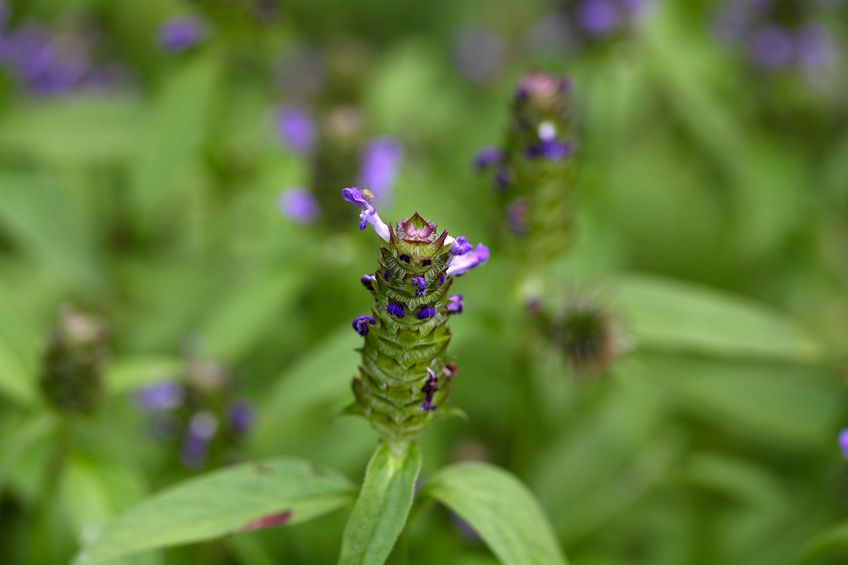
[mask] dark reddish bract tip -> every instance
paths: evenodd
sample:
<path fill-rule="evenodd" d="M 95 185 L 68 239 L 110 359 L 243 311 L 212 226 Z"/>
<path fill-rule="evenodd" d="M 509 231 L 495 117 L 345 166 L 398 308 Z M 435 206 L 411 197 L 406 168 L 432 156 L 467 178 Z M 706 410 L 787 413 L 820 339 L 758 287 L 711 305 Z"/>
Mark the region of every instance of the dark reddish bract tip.
<path fill-rule="evenodd" d="M 264 516 L 249 522 L 233 531 L 242 532 L 251 531 L 273 527 L 284 525 L 289 522 L 293 514 L 293 510 L 285 510 L 280 512 Z"/>

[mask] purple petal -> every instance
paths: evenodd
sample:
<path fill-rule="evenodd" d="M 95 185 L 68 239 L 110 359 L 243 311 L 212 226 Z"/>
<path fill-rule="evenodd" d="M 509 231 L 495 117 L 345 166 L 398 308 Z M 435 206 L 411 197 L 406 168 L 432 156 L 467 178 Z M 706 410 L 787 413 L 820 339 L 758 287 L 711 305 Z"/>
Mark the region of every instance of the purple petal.
<path fill-rule="evenodd" d="M 457 314 L 462 313 L 463 309 L 463 296 L 459 294 L 449 296 L 447 307 L 446 305 L 446 310 L 448 314 Z"/>
<path fill-rule="evenodd" d="M 458 236 L 450 248 L 450 253 L 453 255 L 463 255 L 471 250 L 473 247 L 464 236 Z"/>
<path fill-rule="evenodd" d="M 232 402 L 228 409 L 228 417 L 231 428 L 234 433 L 238 435 L 243 435 L 250 429 L 255 419 L 255 412 L 251 404 L 247 400 L 240 399 Z"/>
<path fill-rule="evenodd" d="M 313 222 L 318 216 L 320 212 L 319 206 L 313 195 L 307 190 L 300 188 L 292 188 L 281 193 L 278 199 L 278 208 L 283 215 L 299 223 L 306 224 Z"/>
<path fill-rule="evenodd" d="M 374 325 L 376 322 L 374 318 L 370 316 L 359 316 L 353 320 L 352 326 L 359 335 L 364 337 L 368 332 L 368 325 Z"/>
<path fill-rule="evenodd" d="M 289 148 L 296 153 L 303 154 L 310 152 L 313 147 L 317 137 L 316 129 L 311 117 L 304 109 L 297 107 L 285 107 L 278 111 L 276 119 L 276 125 L 278 134 L 280 138 L 285 144 Z"/>
<path fill-rule="evenodd" d="M 207 25 L 200 19 L 193 16 L 185 16 L 173 19 L 161 25 L 158 31 L 158 43 L 161 49 L 173 53 L 179 53 L 187 50 L 204 40 L 207 35 Z"/>
<path fill-rule="evenodd" d="M 588 33 L 594 35 L 600 35 L 608 33 L 614 29 L 619 23 L 620 16 L 618 8 L 612 0 L 585 0 L 578 10 L 577 18 L 581 27 Z"/>
<path fill-rule="evenodd" d="M 355 205 L 361 209 L 360 218 L 360 230 L 364 230 L 367 224 L 370 223 L 379 237 L 387 242 L 390 240 L 390 231 L 388 226 L 380 218 L 375 209 L 363 192 L 356 188 L 344 188 L 341 192 L 343 199 Z"/>
<path fill-rule="evenodd" d="M 183 387 L 175 381 L 164 381 L 149 386 L 139 391 L 136 396 L 135 400 L 136 404 L 140 409 L 151 412 L 170 410 L 182 404 L 185 394 Z"/>
<path fill-rule="evenodd" d="M 501 161 L 503 157 L 503 151 L 496 147 L 484 147 L 478 151 L 474 159 L 474 168 L 479 171 L 488 167 Z"/>
<path fill-rule="evenodd" d="M 844 458 L 848 459 L 848 429 L 844 429 L 839 433 L 838 440 L 839 446 L 842 454 Z"/>
<path fill-rule="evenodd" d="M 762 67 L 772 69 L 789 65 L 793 59 L 795 49 L 792 38 L 784 28 L 774 24 L 768 24 L 760 27 L 753 33 L 749 48 L 751 57 L 756 64 Z"/>
<path fill-rule="evenodd" d="M 466 273 L 470 270 L 486 262 L 489 257 L 489 251 L 487 247 L 482 244 L 478 244 L 474 250 L 462 255 L 452 256 L 447 271 L 447 276 L 460 276 Z"/>

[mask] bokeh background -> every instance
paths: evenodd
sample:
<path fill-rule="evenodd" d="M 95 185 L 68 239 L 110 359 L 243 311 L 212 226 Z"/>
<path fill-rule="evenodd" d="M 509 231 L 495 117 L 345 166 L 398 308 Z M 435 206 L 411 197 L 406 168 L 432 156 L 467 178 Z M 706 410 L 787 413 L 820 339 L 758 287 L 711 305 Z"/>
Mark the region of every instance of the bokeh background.
<path fill-rule="evenodd" d="M 466 311 L 453 319 L 452 353 L 460 369 L 451 400 L 469 416 L 435 423 L 422 438 L 426 474 L 454 460 L 485 459 L 518 475 L 540 499 L 571 562 L 582 564 L 777 564 L 794 562 L 813 539 L 845 518 L 848 482 L 837 434 L 848 421 L 844 383 L 848 331 L 848 6 L 840 0 L 659 1 L 639 0 L 524 1 L 252 0 L 0 0 L 0 559 L 4 563 L 66 563 L 107 520 L 169 484 L 228 462 L 284 454 L 303 456 L 359 479 L 377 439 L 364 420 L 338 414 L 349 401 L 360 341 L 349 322 L 371 306 L 358 278 L 376 268 L 377 240 L 338 196 L 339 188 L 362 183 L 371 147 L 380 214 L 388 221 L 419 211 L 452 233 L 489 243 L 501 222 L 490 181 L 471 166 L 479 148 L 502 143 L 516 82 L 528 71 L 541 70 L 570 77 L 576 134 L 575 168 L 576 244 L 546 267 L 540 298 L 553 309 L 578 295 L 597 301 L 628 336 L 629 348 L 600 373 L 583 378 L 526 318 L 523 266 L 493 245 L 490 263 L 458 281 Z M 141 563 L 333 563 L 347 510 L 311 522 L 138 557 Z M 444 509 L 431 508 L 414 519 L 393 558 L 399 563 L 496 563 L 472 531 Z M 90 408 L 71 416 L 55 407 L 81 391 L 50 384 L 56 350 L 81 333 L 100 344 L 80 354 L 103 374 Z M 847 562 L 836 547 L 821 562 Z"/>

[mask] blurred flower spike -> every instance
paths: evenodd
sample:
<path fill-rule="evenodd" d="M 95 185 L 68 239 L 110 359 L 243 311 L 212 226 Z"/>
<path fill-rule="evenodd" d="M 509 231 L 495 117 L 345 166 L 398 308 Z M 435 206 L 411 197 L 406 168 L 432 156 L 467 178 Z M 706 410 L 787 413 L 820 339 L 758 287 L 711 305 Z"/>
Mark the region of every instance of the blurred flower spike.
<path fill-rule="evenodd" d="M 373 297 L 371 314 L 356 317 L 353 323 L 354 330 L 364 338 L 359 375 L 353 380 L 354 410 L 367 417 L 381 438 L 392 444 L 408 442 L 424 429 L 431 419 L 446 412 L 442 407 L 446 404 L 456 367 L 446 358 L 451 334 L 447 324 L 449 317 L 463 311 L 463 297 L 449 292 L 455 277 L 466 273 L 488 260 L 488 249 L 480 243 L 475 248 L 463 237 L 453 238 L 417 213 L 390 226 L 381 220 L 367 192 L 353 187 L 341 191 L 343 199 L 360 209 L 361 229 L 370 223 L 382 241 L 378 270 L 363 283 Z"/>

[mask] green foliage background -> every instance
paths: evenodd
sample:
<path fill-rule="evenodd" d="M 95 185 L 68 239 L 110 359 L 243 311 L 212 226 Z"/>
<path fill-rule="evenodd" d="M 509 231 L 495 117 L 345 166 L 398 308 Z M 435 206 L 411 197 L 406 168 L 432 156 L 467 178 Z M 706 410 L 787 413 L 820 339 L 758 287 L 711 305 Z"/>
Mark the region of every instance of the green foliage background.
<path fill-rule="evenodd" d="M 48 98 L 20 89 L 7 74 L 0 81 L 0 562 L 65 563 L 106 521 L 190 473 L 171 463 L 165 448 L 148 437 L 130 395 L 142 386 L 174 374 L 187 339 L 236 372 L 258 415 L 243 458 L 301 456 L 360 481 L 376 440 L 365 420 L 337 415 L 349 401 L 360 341 L 349 322 L 370 307 L 358 276 L 373 269 L 378 257 L 373 232 L 359 233 L 354 209 L 345 225 L 302 227 L 281 216 L 275 201 L 283 188 L 309 183 L 308 165 L 279 141 L 272 125 L 276 109 L 299 101 L 274 64 L 280 54 L 307 45 L 327 55 L 344 38 L 357 37 L 370 53 L 358 76 L 357 93 L 370 130 L 402 139 L 407 151 L 385 220 L 419 211 L 456 235 L 487 242 L 497 218 L 491 188 L 469 166 L 478 147 L 500 143 L 515 82 L 533 68 L 572 76 L 578 129 L 579 236 L 575 248 L 546 271 L 546 302 L 559 305 L 573 292 L 596 294 L 633 338 L 634 348 L 599 377 L 580 380 L 540 335 L 526 340 L 528 319 L 514 295 L 525 273 L 496 249 L 487 265 L 459 281 L 466 311 L 452 321 L 453 353 L 459 367 L 451 401 L 469 416 L 437 423 L 421 439 L 424 478 L 451 462 L 481 458 L 515 473 L 539 499 L 570 562 L 581 564 L 792 564 L 815 538 L 845 520 L 848 481 L 835 437 L 848 420 L 844 382 L 848 342 L 848 109 L 845 48 L 839 50 L 838 67 L 823 85 L 796 74 L 767 75 L 715 41 L 708 28 L 713 2 L 662 2 L 636 34 L 591 49 L 527 47 L 526 33 L 554 7 L 547 2 L 415 2 L 322 0 L 283 2 L 265 22 L 251 17 L 248 2 L 201 1 L 28 0 L 11 2 L 12 22 L 41 21 L 57 27 L 95 26 L 109 59 L 123 63 L 132 79 L 119 86 Z M 41 354 L 56 312 L 66 302 L 86 307 L 107 319 L 111 334 L 106 397 L 91 418 L 60 419 L 45 406 L 36 388 Z M 134 557 L 140 563 L 333 563 L 337 557 L 347 509 L 312 521 Z M 443 508 L 413 510 L 413 520 L 391 559 L 398 563 L 497 563 L 495 555 Z M 490 84 L 473 84 L 456 71 L 452 55 L 458 33 L 475 25 L 495 30 L 508 47 L 503 69 Z M 165 54 L 154 44 L 157 27 L 172 16 L 203 13 L 210 23 L 209 39 L 185 54 Z M 839 531 L 823 539 L 821 562 L 845 562 L 839 548 L 848 535 Z M 843 5 L 825 22 L 843 48 L 848 37 Z"/>

